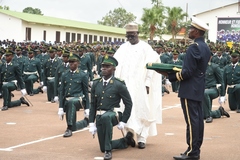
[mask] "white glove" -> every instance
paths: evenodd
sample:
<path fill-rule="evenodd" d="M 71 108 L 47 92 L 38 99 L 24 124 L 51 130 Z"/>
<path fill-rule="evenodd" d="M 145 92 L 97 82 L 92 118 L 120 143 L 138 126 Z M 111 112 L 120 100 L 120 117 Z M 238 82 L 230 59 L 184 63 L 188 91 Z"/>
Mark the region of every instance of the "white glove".
<path fill-rule="evenodd" d="M 171 85 L 171 81 L 170 83 L 169 79 L 166 79 L 166 83 L 165 81 L 166 85 Z"/>
<path fill-rule="evenodd" d="M 64 113 L 63 108 L 59 108 L 58 113 L 59 119 L 62 120 L 63 120 L 64 117 Z"/>
<path fill-rule="evenodd" d="M 221 104 L 225 102 L 225 96 L 221 96 L 220 98 L 219 96 L 219 104 Z"/>
<path fill-rule="evenodd" d="M 21 92 L 23 96 L 27 95 L 26 89 L 22 89 Z"/>
<path fill-rule="evenodd" d="M 40 85 L 43 86 L 43 82 L 40 82 Z"/>
<path fill-rule="evenodd" d="M 58 96 L 55 96 L 54 99 L 55 102 L 58 102 L 59 100 Z"/>
<path fill-rule="evenodd" d="M 46 92 L 47 92 L 47 86 L 43 86 L 43 91 Z"/>
<path fill-rule="evenodd" d="M 92 87 L 93 83 L 93 81 L 90 81 L 89 84 L 90 87 Z"/>
<path fill-rule="evenodd" d="M 91 134 L 92 132 L 92 136 L 93 134 L 94 136 L 97 131 L 96 124 L 94 123 L 89 123 L 89 128 L 90 126 L 89 131 Z"/>
<path fill-rule="evenodd" d="M 126 124 L 127 123 L 125 123 L 121 121 L 121 122 L 118 123 L 117 127 L 119 130 L 123 130 Z"/>
<path fill-rule="evenodd" d="M 85 109 L 84 111 L 84 115 L 87 119 L 89 116 L 89 109 Z"/>

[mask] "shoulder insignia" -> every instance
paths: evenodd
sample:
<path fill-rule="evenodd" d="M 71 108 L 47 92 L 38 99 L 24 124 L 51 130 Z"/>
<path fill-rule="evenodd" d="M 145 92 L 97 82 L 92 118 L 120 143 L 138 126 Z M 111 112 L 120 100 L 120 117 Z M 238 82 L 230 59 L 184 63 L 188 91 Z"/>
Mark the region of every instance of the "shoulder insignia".
<path fill-rule="evenodd" d="M 194 42 L 189 45 L 191 45 L 196 44 L 197 46 L 200 45 L 196 42 Z"/>
<path fill-rule="evenodd" d="M 121 82 L 123 82 L 125 81 L 119 78 L 114 77 L 116 78 L 115 79 Z"/>
<path fill-rule="evenodd" d="M 99 78 L 96 78 L 92 80 L 95 81 L 102 79 L 100 76 Z"/>

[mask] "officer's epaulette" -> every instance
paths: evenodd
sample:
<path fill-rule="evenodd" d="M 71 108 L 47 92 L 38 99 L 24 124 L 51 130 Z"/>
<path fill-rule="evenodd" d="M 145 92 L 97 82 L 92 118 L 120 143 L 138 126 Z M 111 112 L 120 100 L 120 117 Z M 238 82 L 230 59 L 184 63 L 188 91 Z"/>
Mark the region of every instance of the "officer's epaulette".
<path fill-rule="evenodd" d="M 191 45 L 196 44 L 197 46 L 200 45 L 196 42 L 194 42 L 189 45 Z"/>
<path fill-rule="evenodd" d="M 96 78 L 92 80 L 95 81 L 102 79 L 100 76 L 99 78 Z"/>
<path fill-rule="evenodd" d="M 119 78 L 114 77 L 116 78 L 115 79 L 123 83 L 125 83 L 124 80 L 123 80 Z"/>

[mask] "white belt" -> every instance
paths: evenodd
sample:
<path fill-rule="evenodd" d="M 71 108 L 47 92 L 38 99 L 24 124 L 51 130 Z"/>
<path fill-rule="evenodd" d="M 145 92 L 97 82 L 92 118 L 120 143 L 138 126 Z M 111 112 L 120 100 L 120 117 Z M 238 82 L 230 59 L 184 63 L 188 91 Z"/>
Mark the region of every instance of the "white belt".
<path fill-rule="evenodd" d="M 48 80 L 51 80 L 55 78 L 56 77 L 47 77 Z"/>
<path fill-rule="evenodd" d="M 107 111 L 102 110 L 98 110 L 96 113 L 96 115 L 102 115 Z M 117 112 L 121 112 L 120 108 L 114 108 L 114 113 L 115 111 L 117 115 Z"/>
<path fill-rule="evenodd" d="M 234 85 L 228 85 L 229 88 L 234 88 L 236 86 Z"/>
<path fill-rule="evenodd" d="M 24 74 L 29 75 L 33 74 L 37 74 L 37 71 L 33 72 L 23 72 Z"/>
<path fill-rule="evenodd" d="M 12 82 L 17 86 L 17 80 L 11 80 L 13 81 L 9 81 Z M 6 83 L 10 83 L 8 82 L 3 82 L 3 85 L 8 84 Z"/>

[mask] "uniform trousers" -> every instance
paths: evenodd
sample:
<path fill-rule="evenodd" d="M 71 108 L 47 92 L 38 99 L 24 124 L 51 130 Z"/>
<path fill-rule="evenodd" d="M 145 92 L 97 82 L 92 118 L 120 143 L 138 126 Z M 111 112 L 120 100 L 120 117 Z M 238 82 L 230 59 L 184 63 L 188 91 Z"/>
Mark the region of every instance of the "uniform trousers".
<path fill-rule="evenodd" d="M 233 110 L 240 109 L 240 97 L 239 99 L 240 95 L 240 84 L 238 84 L 233 88 L 228 88 L 228 101 L 230 109 Z"/>
<path fill-rule="evenodd" d="M 217 98 L 219 96 L 219 92 L 216 87 L 212 87 L 214 88 L 205 89 L 204 94 L 204 99 L 202 104 L 203 106 L 204 119 L 209 118 L 207 117 L 212 117 L 212 107 L 212 103 L 213 99 Z M 214 118 L 220 118 L 218 117 L 213 117 Z M 215 116 L 215 112 L 213 115 Z M 220 116 L 221 118 L 221 113 Z"/>
<path fill-rule="evenodd" d="M 3 102 L 3 106 L 8 106 L 8 108 L 15 107 L 15 106 L 19 106 L 21 105 L 21 101 L 20 100 L 12 101 L 11 103 L 11 92 L 17 89 L 17 87 L 14 82 L 8 82 L 7 84 L 3 84 L 2 87 Z"/>
<path fill-rule="evenodd" d="M 33 94 L 37 94 L 40 92 L 36 89 L 33 89 L 33 84 L 38 80 L 38 76 L 35 74 L 31 74 L 33 75 L 26 75 L 22 76 L 24 77 L 25 87 L 26 85 L 26 90 L 28 94 L 33 93 Z"/>
<path fill-rule="evenodd" d="M 106 151 L 110 151 L 113 149 L 124 149 L 128 147 L 128 146 L 124 138 L 121 138 L 116 140 L 112 140 L 113 129 L 113 125 L 114 126 L 118 124 L 118 121 L 116 117 L 116 113 L 112 111 L 108 111 L 104 113 L 104 114 L 96 116 L 96 123 L 98 138 L 100 149 L 102 152 Z M 119 116 L 119 121 L 121 121 L 121 116 Z"/>
<path fill-rule="evenodd" d="M 183 98 L 181 98 L 181 104 L 185 120 L 186 124 L 186 139 L 188 146 L 187 150 L 185 152 L 186 155 L 189 156 L 199 156 L 200 154 L 200 149 L 203 141 L 204 129 L 203 115 L 202 102 Z"/>
<path fill-rule="evenodd" d="M 47 97 L 48 101 L 52 101 L 50 100 L 54 99 L 54 88 L 55 78 L 54 78 L 50 80 L 47 80 Z"/>
<path fill-rule="evenodd" d="M 77 121 L 77 111 L 82 107 L 80 103 L 79 98 L 75 97 L 77 98 L 73 98 L 69 100 L 66 100 L 65 104 L 66 120 L 68 127 L 70 126 L 72 127 L 68 129 L 71 129 L 73 131 L 79 130 L 84 128 L 87 127 L 88 123 L 85 119 L 83 120 Z"/>

